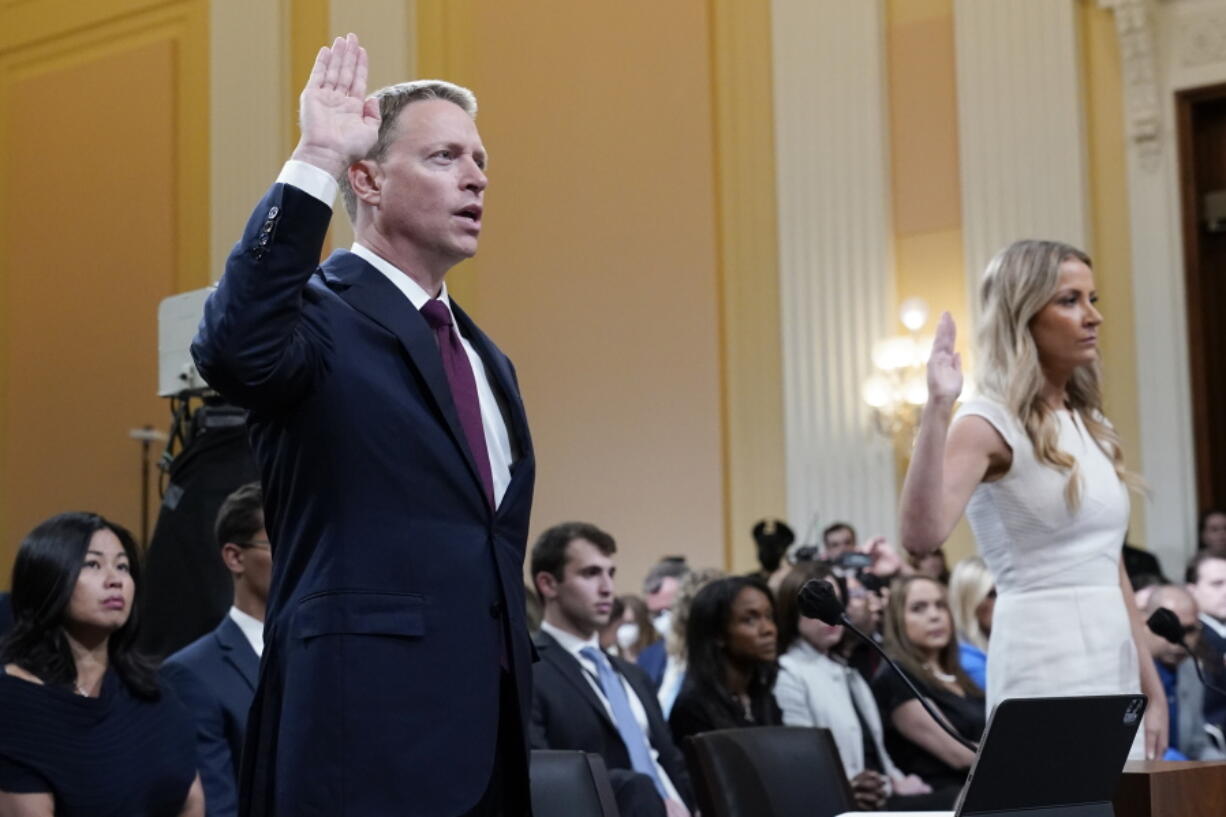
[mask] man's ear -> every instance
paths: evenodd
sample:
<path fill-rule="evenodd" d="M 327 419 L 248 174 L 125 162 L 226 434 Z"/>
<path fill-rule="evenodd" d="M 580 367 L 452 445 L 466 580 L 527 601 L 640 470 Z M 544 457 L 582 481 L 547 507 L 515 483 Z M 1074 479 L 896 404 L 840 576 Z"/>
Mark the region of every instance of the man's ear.
<path fill-rule="evenodd" d="M 232 573 L 241 573 L 245 570 L 243 554 L 243 548 L 234 543 L 228 542 L 221 548 L 221 557 L 227 568 Z"/>
<path fill-rule="evenodd" d="M 368 158 L 352 163 L 346 171 L 349 183 L 357 199 L 371 206 L 378 206 L 381 200 L 381 188 L 383 176 L 382 169 L 378 163 Z"/>
<path fill-rule="evenodd" d="M 538 592 L 545 601 L 549 600 L 556 597 L 558 580 L 553 574 L 547 571 L 541 571 L 534 576 L 534 583 Z"/>

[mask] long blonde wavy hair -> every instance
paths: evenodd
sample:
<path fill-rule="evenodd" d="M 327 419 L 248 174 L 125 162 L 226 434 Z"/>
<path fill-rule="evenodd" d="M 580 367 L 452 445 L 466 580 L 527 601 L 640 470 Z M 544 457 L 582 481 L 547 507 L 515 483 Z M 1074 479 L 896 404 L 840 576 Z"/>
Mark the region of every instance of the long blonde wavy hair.
<path fill-rule="evenodd" d="M 1058 421 L 1052 408 L 1042 399 L 1044 376 L 1030 323 L 1058 292 L 1061 263 L 1072 258 L 1092 267 L 1088 254 L 1070 245 L 1054 241 L 1020 240 L 1001 250 L 987 265 L 980 288 L 980 323 L 977 335 L 979 392 L 1002 403 L 1020 420 L 1032 444 L 1038 461 L 1068 475 L 1064 498 L 1072 511 L 1080 507 L 1081 477 L 1077 460 L 1058 446 Z M 1144 491 L 1144 483 L 1126 468 L 1119 436 L 1106 420 L 1102 408 L 1100 359 L 1075 370 L 1067 385 L 1067 407 L 1075 413 L 1102 451 L 1110 458 L 1120 479 L 1133 490 Z"/>

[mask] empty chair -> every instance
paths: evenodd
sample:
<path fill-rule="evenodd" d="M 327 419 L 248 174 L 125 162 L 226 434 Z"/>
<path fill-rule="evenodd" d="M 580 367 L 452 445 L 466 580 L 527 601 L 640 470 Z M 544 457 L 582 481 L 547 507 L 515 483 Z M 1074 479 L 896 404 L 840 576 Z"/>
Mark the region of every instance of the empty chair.
<path fill-rule="evenodd" d="M 685 752 L 702 817 L 828 817 L 855 810 L 854 800 L 834 741 L 827 729 L 792 727 L 757 727 L 712 731 L 692 736 L 685 741 Z"/>
<path fill-rule="evenodd" d="M 605 764 L 598 755 L 575 751 L 533 750 L 531 754 L 530 767 L 531 800 L 534 817 L 619 817 Z"/>

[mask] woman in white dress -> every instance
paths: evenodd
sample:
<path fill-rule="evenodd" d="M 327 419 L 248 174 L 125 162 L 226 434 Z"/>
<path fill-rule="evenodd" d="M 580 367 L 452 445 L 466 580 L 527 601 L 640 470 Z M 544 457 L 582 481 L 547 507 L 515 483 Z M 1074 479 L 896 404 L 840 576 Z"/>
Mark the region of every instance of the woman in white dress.
<path fill-rule="evenodd" d="M 1144 625 L 1133 604 L 1120 554 L 1129 519 L 1129 488 L 1140 487 L 1140 480 L 1125 469 L 1119 438 L 1102 412 L 1098 334 L 1102 322 L 1089 257 L 1075 247 L 1048 241 L 1018 241 L 1003 250 L 988 264 L 981 287 L 977 366 L 980 395 L 952 412 L 964 384 L 952 318 L 942 314 L 928 366 L 928 393 L 901 501 L 902 543 L 909 552 L 921 555 L 941 546 L 965 511 L 987 566 L 996 577 L 998 594 L 988 656 L 987 711 L 1006 698 L 1143 692 L 1150 697 L 1144 731 L 1132 753 L 1160 759 L 1167 744 L 1167 707 L 1162 686 L 1144 646 Z"/>

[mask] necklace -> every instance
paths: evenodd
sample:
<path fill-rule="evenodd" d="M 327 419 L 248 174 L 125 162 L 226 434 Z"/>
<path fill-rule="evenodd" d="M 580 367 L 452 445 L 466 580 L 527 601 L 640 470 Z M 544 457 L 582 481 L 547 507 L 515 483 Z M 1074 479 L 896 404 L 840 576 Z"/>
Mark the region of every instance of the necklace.
<path fill-rule="evenodd" d="M 935 678 L 943 683 L 949 684 L 957 682 L 956 676 L 941 671 L 935 664 L 930 662 L 925 664 L 925 668 L 929 670 Z"/>

